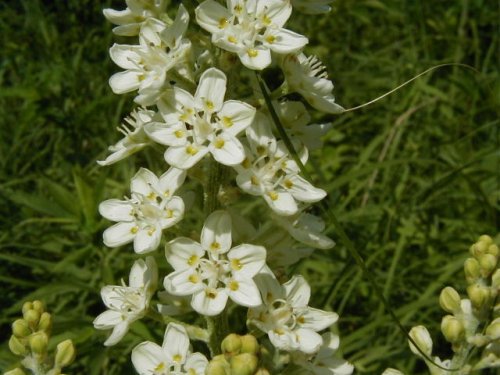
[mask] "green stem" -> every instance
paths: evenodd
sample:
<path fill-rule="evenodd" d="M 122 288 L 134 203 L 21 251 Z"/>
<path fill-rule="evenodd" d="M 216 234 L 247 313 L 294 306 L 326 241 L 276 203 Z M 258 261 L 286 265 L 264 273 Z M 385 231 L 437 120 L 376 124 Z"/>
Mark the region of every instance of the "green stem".
<path fill-rule="evenodd" d="M 208 165 L 208 176 L 207 183 L 204 190 L 204 210 L 207 217 L 209 215 L 221 207 L 218 197 L 219 192 L 224 180 L 225 172 L 223 166 L 211 158 Z M 212 357 L 221 353 L 220 345 L 225 336 L 229 333 L 227 312 L 225 308 L 220 315 L 211 317 L 206 317 L 208 337 L 208 344 Z"/>
<path fill-rule="evenodd" d="M 160 313 L 154 310 L 150 309 L 147 313 L 148 317 L 163 324 L 168 325 L 169 323 L 173 323 L 181 325 L 185 328 L 187 332 L 190 339 L 206 342 L 210 341 L 209 340 L 209 333 L 207 330 L 197 326 L 188 324 L 174 318 L 170 316 L 160 314 Z"/>

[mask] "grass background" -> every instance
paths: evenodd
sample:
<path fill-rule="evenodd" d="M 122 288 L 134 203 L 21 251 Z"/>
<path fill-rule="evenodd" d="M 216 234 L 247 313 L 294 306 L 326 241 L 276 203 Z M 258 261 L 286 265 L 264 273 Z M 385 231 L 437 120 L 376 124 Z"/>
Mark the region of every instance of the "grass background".
<path fill-rule="evenodd" d="M 437 355 L 449 356 L 449 347 L 438 334 L 442 313 L 438 304 L 438 293 L 445 285 L 464 286 L 462 267 L 468 248 L 483 232 L 494 236 L 498 230 L 499 196 L 499 53 L 499 5 L 496 1 L 470 0 L 415 1 L 411 0 L 337 0 L 332 13 L 320 17 L 295 15 L 288 27 L 311 38 L 306 53 L 317 54 L 328 67 L 338 102 L 348 108 L 367 102 L 433 65 L 452 62 L 468 64 L 477 71 L 454 66 L 438 69 L 373 105 L 339 116 L 316 119 L 333 121 L 333 130 L 325 137 L 325 148 L 313 155 L 317 184 L 328 191 L 331 205 L 402 322 L 408 327 L 423 323 L 432 329 Z M 105 333 L 95 331 L 90 323 L 103 309 L 98 289 L 126 277 L 134 257 L 129 249 L 106 249 L 100 236 L 107 223 L 97 214 L 97 205 L 104 199 L 123 195 L 128 190 L 127 182 L 141 164 L 152 163 L 159 172 L 165 166 L 150 152 L 108 168 L 99 168 L 94 161 L 104 158 L 106 147 L 118 139 L 115 128 L 131 107 L 131 98 L 113 95 L 106 81 L 116 70 L 106 52 L 115 39 L 100 10 L 107 7 L 123 9 L 122 1 L 73 0 L 61 1 L 21 0 L 0 3 L 0 36 L 3 48 L 0 63 L 0 295 L 0 337 L 5 341 L 0 348 L 0 370 L 5 371 L 17 362 L 6 348 L 11 326 L 25 300 L 42 299 L 54 314 L 54 339 L 73 338 L 79 356 L 67 373 L 104 374 L 132 373 L 128 356 L 122 354 L 144 339 L 161 340 L 161 327 L 151 322 L 133 324 L 131 335 L 116 347 L 104 349 Z M 318 251 L 295 270 L 304 274 L 313 287 L 312 306 L 336 310 L 341 316 L 339 327 L 343 352 L 360 373 L 379 374 L 390 365 L 411 374 L 425 374 L 426 370 L 407 348 L 406 340 L 392 322 L 342 244 L 330 251 Z M 187 230 L 196 229 L 203 217 L 186 220 Z M 327 232 L 336 239 L 331 225 Z"/>

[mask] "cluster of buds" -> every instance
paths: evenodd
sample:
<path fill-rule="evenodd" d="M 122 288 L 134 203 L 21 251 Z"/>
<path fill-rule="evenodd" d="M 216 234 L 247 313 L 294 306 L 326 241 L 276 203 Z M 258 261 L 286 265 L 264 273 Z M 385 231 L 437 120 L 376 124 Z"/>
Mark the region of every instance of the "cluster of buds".
<path fill-rule="evenodd" d="M 260 346 L 257 340 L 253 335 L 247 334 L 242 336 L 232 333 L 225 337 L 221 344 L 222 354 L 213 357 L 209 363 L 206 370 L 206 375 L 267 375 L 271 373 L 262 365 L 262 356 L 265 349 Z"/>
<path fill-rule="evenodd" d="M 441 292 L 439 299 L 440 307 L 449 314 L 443 317 L 441 323 L 441 331 L 445 339 L 450 343 L 454 354 L 451 359 L 443 360 L 436 356 L 432 356 L 432 340 L 428 331 L 424 326 L 417 326 L 412 328 L 410 335 L 417 345 L 427 358 L 410 342 L 410 347 L 413 352 L 424 359 L 432 375 L 445 375 L 453 371 L 457 374 L 464 375 L 483 369 L 500 367 L 500 304 L 497 299 L 500 287 L 500 271 L 498 260 L 500 253 L 499 248 L 490 236 L 484 235 L 470 247 L 471 257 L 466 260 L 464 264 L 465 278 L 468 285 L 466 289 L 468 298 L 461 298 L 458 292 L 452 287 L 445 287 Z M 479 352 L 480 356 L 472 355 Z"/>
<path fill-rule="evenodd" d="M 42 301 L 25 302 L 22 308 L 23 317 L 14 321 L 12 325 L 12 335 L 9 341 L 9 347 L 12 353 L 23 358 L 21 362 L 22 367 L 19 367 L 5 373 L 5 375 L 19 375 L 26 374 L 25 370 L 29 370 L 33 375 L 61 375 L 62 368 L 68 366 L 73 362 L 75 355 L 75 350 L 71 340 L 65 340 L 57 344 L 54 357 L 53 359 L 48 352 L 48 346 L 52 324 L 52 315 L 45 310 Z"/>

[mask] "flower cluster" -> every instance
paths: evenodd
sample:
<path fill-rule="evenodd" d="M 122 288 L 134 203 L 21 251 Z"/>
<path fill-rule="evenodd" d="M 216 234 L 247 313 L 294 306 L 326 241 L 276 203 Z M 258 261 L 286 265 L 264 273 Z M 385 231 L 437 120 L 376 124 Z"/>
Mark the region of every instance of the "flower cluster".
<path fill-rule="evenodd" d="M 110 154 L 98 164 L 110 165 L 150 146 L 152 152 L 160 150 L 166 163 L 162 174 L 141 168 L 131 180 L 129 198 L 109 199 L 100 204 L 99 211 L 103 217 L 116 223 L 103 232 L 105 246 L 118 247 L 133 243 L 134 253 L 151 255 L 133 263 L 128 284 L 104 286 L 100 294 L 108 310 L 94 319 L 96 329 L 113 329 L 104 345 L 114 345 L 124 337 L 131 323 L 146 316 L 164 316 L 168 322 L 162 347 L 148 340 L 132 350 L 132 362 L 138 374 L 212 374 L 222 367 L 227 374 L 274 373 L 285 367 L 314 373 L 351 374 L 353 367 L 337 355 L 338 337 L 319 333 L 338 321 L 338 314 L 309 307 L 310 288 L 303 276 L 290 274 L 283 285 L 272 270 L 276 265 L 289 266 L 316 248 L 330 249 L 335 243 L 323 233 L 325 226 L 321 219 L 308 212 L 310 205 L 324 198 L 327 193 L 301 176 L 301 165 L 307 162 L 310 149 L 321 148 L 320 136 L 330 128 L 330 124 L 311 124 L 307 104 L 328 114 L 342 111 L 332 95 L 333 86 L 319 60 L 305 57 L 302 51 L 309 39 L 284 27 L 294 7 L 307 13 L 327 12 L 329 1 L 253 0 L 227 0 L 225 6 L 215 0 L 206 0 L 197 6 L 185 1 L 175 9 L 167 0 L 126 0 L 126 10 L 105 9 L 104 15 L 116 25 L 115 34 L 135 39 L 131 44 L 114 44 L 110 50 L 111 59 L 123 70 L 113 75 L 109 82 L 113 92 L 120 94 L 133 93 L 135 102 L 140 106 L 132 111 L 121 128 L 124 138 L 109 148 Z M 259 91 L 241 98 L 241 73 L 247 67 L 252 74 L 267 67 L 283 70 L 282 96 L 273 98 L 272 108 L 265 110 Z M 214 319 L 222 323 L 230 312 L 239 313 L 232 305 L 246 307 L 248 329 L 257 329 L 267 334 L 259 339 L 247 334 L 234 342 L 248 342 L 249 348 L 240 348 L 222 361 L 216 356 L 223 338 L 231 327 L 213 327 Z M 199 235 L 187 233 L 179 223 L 197 202 L 187 199 L 185 180 L 203 183 L 206 218 Z M 269 221 L 262 220 L 256 229 L 237 207 L 238 192 L 232 199 L 222 199 L 223 193 L 238 190 L 263 199 L 254 202 L 269 210 Z M 173 238 L 164 245 L 169 271 L 163 279 L 163 289 L 158 295 L 162 303 L 156 312 L 152 302 L 158 287 L 158 272 L 153 253 L 161 245 L 166 228 Z M 272 132 L 274 110 L 284 126 L 294 148 L 288 148 L 284 139 Z M 207 328 L 190 325 L 181 313 L 193 311 L 207 319 Z M 207 342 L 212 358 L 192 352 L 190 339 Z M 288 100 L 287 93 L 301 94 L 305 102 Z M 275 353 L 258 351 L 261 345 L 273 347 Z M 287 358 L 274 354 L 288 352 Z M 198 27 L 189 18 L 193 13 Z"/>

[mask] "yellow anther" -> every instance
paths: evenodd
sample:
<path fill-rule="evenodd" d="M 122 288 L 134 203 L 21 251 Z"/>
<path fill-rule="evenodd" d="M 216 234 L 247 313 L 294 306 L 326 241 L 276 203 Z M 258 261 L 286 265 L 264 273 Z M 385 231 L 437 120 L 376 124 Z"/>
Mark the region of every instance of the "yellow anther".
<path fill-rule="evenodd" d="M 226 116 L 225 115 L 222 119 L 222 122 L 224 126 L 228 128 L 232 126 L 233 126 L 234 123 L 233 122 L 231 118 Z"/>
<path fill-rule="evenodd" d="M 225 141 L 221 138 L 217 138 L 214 143 L 214 145 L 217 149 L 221 149 L 225 144 Z"/>
<path fill-rule="evenodd" d="M 278 199 L 279 195 L 274 191 L 272 191 L 268 193 L 268 195 L 271 199 L 272 200 L 274 201 Z"/>
<path fill-rule="evenodd" d="M 164 362 L 161 362 L 160 364 L 155 367 L 154 372 L 162 372 L 165 368 L 166 367 Z"/>
<path fill-rule="evenodd" d="M 266 15 L 265 14 L 262 20 L 264 24 L 268 26 L 269 25 L 272 23 L 272 20 Z"/>
<path fill-rule="evenodd" d="M 208 298 L 215 299 L 217 295 L 217 294 L 216 290 L 212 289 L 206 289 L 205 293 Z"/>
<path fill-rule="evenodd" d="M 233 36 L 230 36 L 227 38 L 229 42 L 235 44 L 237 43 L 237 39 Z"/>
<path fill-rule="evenodd" d="M 186 145 L 186 152 L 191 155 L 195 155 L 198 151 L 198 149 L 192 145 L 188 145 L 187 147 Z"/>
<path fill-rule="evenodd" d="M 131 228 L 130 231 L 132 234 L 136 234 L 138 232 L 139 228 L 136 226 L 135 226 Z"/>
<path fill-rule="evenodd" d="M 248 56 L 252 58 L 254 58 L 258 56 L 258 51 L 254 49 L 248 49 L 247 52 Z"/>
<path fill-rule="evenodd" d="M 153 229 L 148 230 L 147 234 L 150 236 L 152 236 L 156 230 L 156 228 L 151 228 Z"/>
<path fill-rule="evenodd" d="M 206 99 L 205 104 L 208 110 L 212 111 L 214 109 L 214 105 L 212 101 L 208 100 L 207 101 Z"/>
<path fill-rule="evenodd" d="M 197 257 L 199 256 L 193 255 L 188 259 L 188 262 L 187 260 L 188 265 L 192 266 L 193 265 L 197 262 L 199 258 Z"/>
<path fill-rule="evenodd" d="M 263 146 L 257 146 L 256 150 L 259 155 L 262 155 L 266 153 L 266 148 Z"/>
<path fill-rule="evenodd" d="M 172 357 L 173 361 L 174 361 L 178 363 L 180 363 L 181 362 L 183 358 L 182 355 L 178 354 L 176 354 Z"/>
<path fill-rule="evenodd" d="M 250 181 L 251 179 L 251 184 L 254 185 L 259 185 L 259 179 L 254 175 L 253 174 L 251 178 Z"/>
<path fill-rule="evenodd" d="M 279 335 L 283 335 L 285 332 L 283 329 L 277 328 L 273 330 L 275 331 L 274 332 Z"/>
<path fill-rule="evenodd" d="M 284 184 L 286 188 L 291 189 L 294 185 L 292 181 L 288 179 L 284 181 Z"/>
<path fill-rule="evenodd" d="M 229 286 L 228 284 L 230 290 L 234 291 L 237 291 L 239 288 L 239 283 L 237 281 L 233 280 L 231 282 L 230 280 Z"/>
<path fill-rule="evenodd" d="M 247 158 L 245 158 L 243 162 L 240 164 L 244 167 L 243 168 L 247 169 L 251 167 L 251 163 L 249 159 Z"/>
<path fill-rule="evenodd" d="M 212 251 L 216 251 L 220 249 L 221 246 L 219 245 L 221 244 L 215 241 L 210 245 L 210 247 Z"/>
<path fill-rule="evenodd" d="M 219 24 L 218 25 L 219 29 L 224 29 L 228 24 L 228 20 L 224 17 L 219 20 Z"/>
<path fill-rule="evenodd" d="M 178 130 L 174 132 L 174 135 L 178 138 L 182 138 L 184 135 L 184 131 L 180 130 Z"/>
<path fill-rule="evenodd" d="M 231 268 L 234 270 L 241 270 L 243 266 L 240 261 L 239 259 L 232 259 L 231 262 Z"/>
<path fill-rule="evenodd" d="M 304 324 L 305 323 L 305 319 L 304 316 L 301 316 L 297 318 L 297 322 L 301 324 Z"/>
<path fill-rule="evenodd" d="M 188 277 L 188 281 L 192 283 L 198 283 L 200 280 L 198 274 L 192 274 Z"/>
<path fill-rule="evenodd" d="M 151 200 L 154 200 L 156 198 L 156 194 L 153 192 L 152 192 L 148 194 L 147 198 Z"/>
<path fill-rule="evenodd" d="M 173 211 L 171 209 L 167 209 L 165 213 L 165 216 L 168 218 L 172 218 L 173 216 Z"/>
<path fill-rule="evenodd" d="M 270 44 L 272 44 L 276 41 L 276 37 L 271 35 L 270 35 L 266 37 L 266 41 Z"/>

